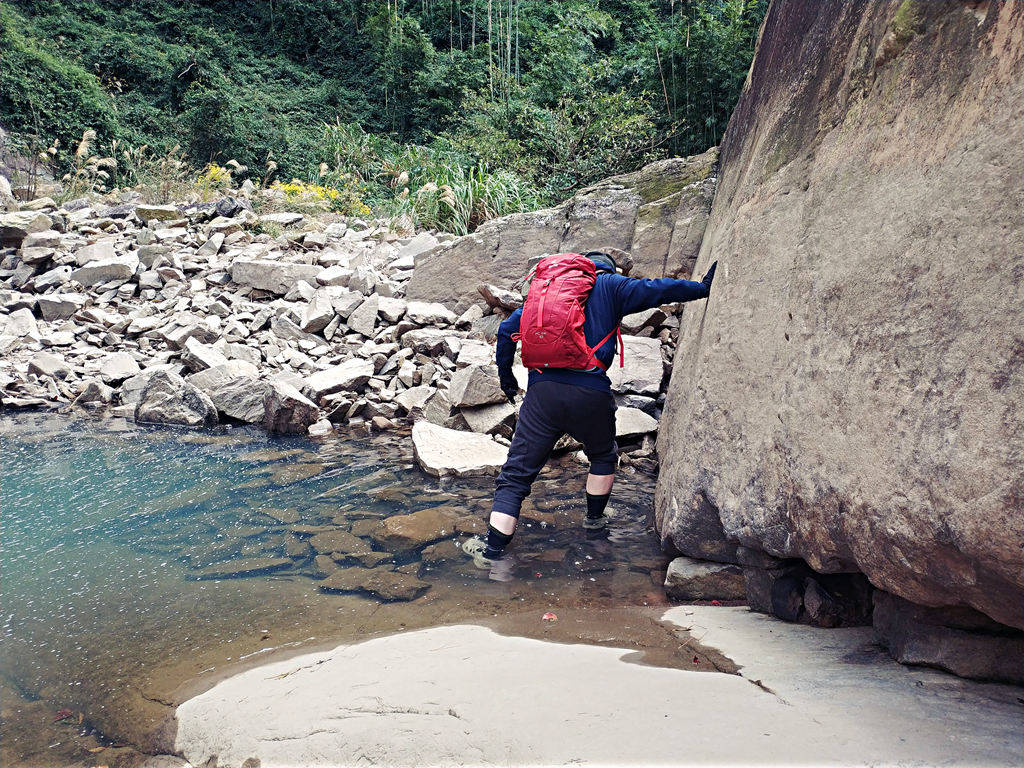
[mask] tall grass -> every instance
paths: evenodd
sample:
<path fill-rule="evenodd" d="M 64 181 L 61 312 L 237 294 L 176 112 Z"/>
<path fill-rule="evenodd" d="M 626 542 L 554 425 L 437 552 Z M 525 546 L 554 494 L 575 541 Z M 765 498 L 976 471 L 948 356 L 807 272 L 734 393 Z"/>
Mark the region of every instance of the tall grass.
<path fill-rule="evenodd" d="M 338 122 L 325 127 L 325 144 L 333 164 L 328 175 L 340 180 L 356 179 L 363 198 L 395 219 L 402 219 L 415 226 L 430 228 L 462 235 L 473 231 L 485 221 L 511 213 L 532 210 L 540 206 L 540 194 L 529 182 L 507 170 L 491 170 L 485 164 L 440 146 L 432 147 L 410 144 L 400 144 L 384 137 L 367 134 L 357 125 Z"/>

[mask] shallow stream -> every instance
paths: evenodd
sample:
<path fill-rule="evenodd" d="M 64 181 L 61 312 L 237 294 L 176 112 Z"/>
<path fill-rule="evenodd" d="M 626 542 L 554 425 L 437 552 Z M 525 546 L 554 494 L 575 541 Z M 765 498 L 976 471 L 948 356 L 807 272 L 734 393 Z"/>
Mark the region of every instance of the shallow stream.
<path fill-rule="evenodd" d="M 651 645 L 637 634 L 650 619 L 623 619 L 622 608 L 661 604 L 665 561 L 649 523 L 654 477 L 623 472 L 614 492 L 611 530 L 596 537 L 581 529 L 583 467 L 566 457 L 552 463 L 535 485 L 514 544 L 514 567 L 497 575 L 476 569 L 457 548 L 470 532 L 452 533 L 423 547 L 390 550 L 366 533 L 384 518 L 438 506 L 456 507 L 479 524 L 489 507 L 493 478 L 436 479 L 414 465 L 408 433 L 326 440 L 273 437 L 257 429 L 231 428 L 202 432 L 137 427 L 123 421 L 25 413 L 0 416 L 3 596 L 0 667 L 4 697 L 0 738 L 3 765 L 130 765 L 138 752 L 171 749 L 174 706 L 231 671 L 278 654 L 422 626 L 484 620 L 527 635 L 551 631 L 556 639 Z M 340 529 L 363 537 L 384 570 L 397 569 L 430 585 L 425 594 L 410 602 L 387 602 L 367 592 L 327 593 L 318 588 L 324 573 L 309 542 L 313 534 Z M 560 612 L 560 625 L 541 625 L 540 616 L 548 610 Z"/>

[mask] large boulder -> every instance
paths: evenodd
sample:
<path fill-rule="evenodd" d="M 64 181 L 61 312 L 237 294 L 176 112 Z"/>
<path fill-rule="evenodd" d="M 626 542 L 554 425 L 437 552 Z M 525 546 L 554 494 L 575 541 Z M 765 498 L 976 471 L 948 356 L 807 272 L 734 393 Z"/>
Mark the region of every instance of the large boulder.
<path fill-rule="evenodd" d="M 422 419 L 413 426 L 412 436 L 415 457 L 422 469 L 429 474 L 436 476 L 452 475 L 457 476 L 496 475 L 507 458 L 508 448 L 499 444 L 486 435 L 459 431 L 437 425 Z"/>
<path fill-rule="evenodd" d="M 225 381 L 216 381 L 204 389 L 221 415 L 233 420 L 251 424 L 262 422 L 267 414 L 263 401 L 269 387 L 265 381 L 254 375 L 233 376 Z M 230 363 L 222 368 L 230 368 Z M 216 369 L 208 369 L 204 374 Z M 237 364 L 242 361 L 230 361 Z"/>
<path fill-rule="evenodd" d="M 612 177 L 581 191 L 557 207 L 526 213 L 514 214 L 486 222 L 474 233 L 416 255 L 416 268 L 406 291 L 410 300 L 440 302 L 460 313 L 473 303 L 485 305 L 476 288 L 484 283 L 507 289 L 526 275 L 531 258 L 539 255 L 613 247 L 633 251 L 634 263 L 632 275 L 640 277 L 689 277 L 701 242 L 715 190 L 714 169 L 718 151 L 711 149 L 698 156 L 661 160 L 633 173 Z"/>
<path fill-rule="evenodd" d="M 269 432 L 292 434 L 305 434 L 309 426 L 319 420 L 320 413 L 319 408 L 292 385 L 281 381 L 272 381 L 265 391 L 263 399 L 264 409 L 264 426 Z"/>
<path fill-rule="evenodd" d="M 1024 10 L 1019 3 L 820 3 L 815 0 L 776 0 L 767 15 L 749 78 L 723 139 L 720 186 L 699 257 L 700 271 L 716 258 L 721 263 L 709 302 L 686 307 L 658 442 L 662 468 L 656 492 L 656 522 L 665 546 L 693 556 L 736 560 L 736 546 L 803 561 L 819 573 L 863 572 L 873 585 L 921 607 L 969 606 L 1006 626 L 1024 628 L 1024 567 L 1022 563 L 1024 434 L 1020 394 L 1024 386 L 1024 315 L 1019 292 L 1024 263 L 1020 210 Z"/>
<path fill-rule="evenodd" d="M 191 427 L 209 427 L 217 424 L 217 410 L 210 398 L 196 387 L 175 374 L 165 371 L 158 371 L 151 375 L 141 393 L 135 408 L 135 421 L 142 423 L 151 423 L 175 425 Z"/>

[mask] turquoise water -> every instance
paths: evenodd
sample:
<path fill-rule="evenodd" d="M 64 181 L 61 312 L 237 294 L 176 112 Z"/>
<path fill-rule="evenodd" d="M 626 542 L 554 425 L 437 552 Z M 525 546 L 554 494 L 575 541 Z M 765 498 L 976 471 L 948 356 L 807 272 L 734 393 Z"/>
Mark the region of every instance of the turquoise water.
<path fill-rule="evenodd" d="M 473 567 L 457 550 L 458 535 L 424 561 L 419 550 L 391 552 L 371 538 L 364 539 L 387 560 L 381 567 L 399 569 L 431 585 L 417 601 L 385 605 L 370 593 L 328 594 L 317 588 L 323 576 L 307 540 L 316 530 L 341 529 L 364 535 L 369 521 L 445 504 L 480 518 L 487 512 L 494 479 L 441 480 L 427 476 L 414 465 L 408 433 L 317 442 L 306 438 L 276 438 L 246 427 L 203 432 L 137 427 L 120 421 L 37 414 L 0 415 L 0 445 L 5 463 L 0 487 L 3 606 L 0 627 L 0 675 L 25 698 L 84 713 L 84 721 L 142 744 L 162 702 L 189 679 L 278 648 L 453 620 L 476 611 L 491 613 L 509 605 L 573 600 L 580 604 L 636 602 L 663 561 L 647 521 L 654 481 L 648 475 L 624 476 L 615 493 L 616 522 L 608 536 L 589 539 L 579 526 L 584 468 L 563 458 L 541 476 L 517 534 L 515 566 L 499 582 Z M 238 561 L 269 567 L 238 578 L 204 578 L 210 571 Z M 64 734 L 54 756 L 72 765 L 75 752 L 60 751 L 80 735 Z M 2 726 L 9 737 L 18 731 L 17 713 L 7 712 Z M 24 756 L 7 752 L 5 763 Z"/>

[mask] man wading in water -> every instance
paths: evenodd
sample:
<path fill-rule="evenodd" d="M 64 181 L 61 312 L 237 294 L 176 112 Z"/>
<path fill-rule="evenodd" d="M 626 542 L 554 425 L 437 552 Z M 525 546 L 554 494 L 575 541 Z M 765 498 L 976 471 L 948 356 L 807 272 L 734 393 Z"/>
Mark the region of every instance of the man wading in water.
<path fill-rule="evenodd" d="M 590 530 L 607 526 L 606 511 L 619 455 L 615 439 L 615 403 L 606 371 L 614 356 L 620 321 L 624 316 L 669 303 L 708 298 L 718 262 L 713 263 L 701 282 L 671 279 L 634 279 L 618 273 L 616 261 L 608 252 L 594 251 L 584 254 L 562 254 L 542 259 L 532 276 L 527 301 L 498 327 L 496 356 L 502 390 L 513 404 L 519 388 L 511 370 L 517 342 L 521 340 L 523 363 L 531 373 L 507 460 L 499 474 L 486 537 L 473 537 L 462 546 L 478 566 L 486 569 L 501 559 L 514 533 L 521 506 L 558 439 L 566 432 L 581 443 L 591 464 L 585 487 L 587 510 L 583 525 Z M 629 255 L 618 251 L 626 273 L 632 265 Z"/>

